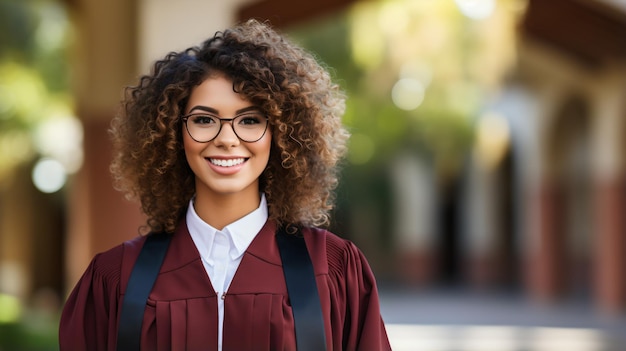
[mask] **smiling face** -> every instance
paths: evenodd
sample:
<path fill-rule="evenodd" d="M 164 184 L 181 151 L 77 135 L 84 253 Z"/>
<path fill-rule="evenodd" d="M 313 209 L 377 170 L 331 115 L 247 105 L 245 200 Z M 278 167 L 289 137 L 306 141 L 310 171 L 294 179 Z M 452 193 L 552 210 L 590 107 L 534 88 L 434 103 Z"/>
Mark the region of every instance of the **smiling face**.
<path fill-rule="evenodd" d="M 271 145 L 271 130 L 267 130 L 257 142 L 244 142 L 235 134 L 231 123 L 238 123 L 241 117 L 233 121 L 221 121 L 222 126 L 220 132 L 213 140 L 203 143 L 194 140 L 189 133 L 189 129 L 183 128 L 183 141 L 186 158 L 195 176 L 196 198 L 213 199 L 228 197 L 235 197 L 242 201 L 257 201 L 258 206 L 259 186 L 259 178 L 268 163 Z M 232 81 L 222 76 L 213 76 L 208 78 L 192 90 L 188 103 L 185 109 L 185 114 L 204 114 L 215 118 L 188 119 L 187 122 L 190 128 L 192 123 L 204 123 L 215 121 L 220 122 L 216 118 L 231 119 L 237 116 L 244 116 L 244 123 L 249 125 L 250 121 L 246 116 L 258 116 L 258 112 L 254 112 L 254 105 L 242 96 L 234 91 Z"/>

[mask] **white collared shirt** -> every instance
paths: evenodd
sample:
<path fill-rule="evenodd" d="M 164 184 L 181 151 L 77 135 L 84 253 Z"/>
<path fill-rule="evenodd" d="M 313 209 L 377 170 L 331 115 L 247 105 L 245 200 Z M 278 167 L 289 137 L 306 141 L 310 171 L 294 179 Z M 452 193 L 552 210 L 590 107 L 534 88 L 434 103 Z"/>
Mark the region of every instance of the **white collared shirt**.
<path fill-rule="evenodd" d="M 220 231 L 214 228 L 202 220 L 197 214 L 194 208 L 193 199 L 190 201 L 186 215 L 187 226 L 192 239 L 201 257 L 204 266 L 218 297 L 218 349 L 222 350 L 224 312 L 224 297 L 246 250 L 268 219 L 268 210 L 265 196 L 261 193 L 261 200 L 258 208 L 242 218 L 226 226 Z"/>

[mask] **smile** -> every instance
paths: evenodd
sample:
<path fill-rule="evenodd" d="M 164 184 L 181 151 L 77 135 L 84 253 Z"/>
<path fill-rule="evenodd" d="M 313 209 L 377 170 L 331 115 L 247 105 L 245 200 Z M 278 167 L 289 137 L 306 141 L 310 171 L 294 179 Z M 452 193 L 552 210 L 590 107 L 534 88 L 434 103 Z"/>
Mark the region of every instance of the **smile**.
<path fill-rule="evenodd" d="M 218 159 L 208 158 L 209 162 L 217 166 L 224 167 L 231 167 L 239 165 L 245 162 L 246 160 L 245 158 L 225 159 Z"/>

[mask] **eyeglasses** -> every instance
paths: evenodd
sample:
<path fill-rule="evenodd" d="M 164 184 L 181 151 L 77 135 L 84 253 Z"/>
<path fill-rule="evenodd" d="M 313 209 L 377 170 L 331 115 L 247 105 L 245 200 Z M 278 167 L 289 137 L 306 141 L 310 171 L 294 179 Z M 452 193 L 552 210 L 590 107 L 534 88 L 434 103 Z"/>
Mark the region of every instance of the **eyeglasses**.
<path fill-rule="evenodd" d="M 220 118 L 214 115 L 206 113 L 192 113 L 181 117 L 190 136 L 194 141 L 202 143 L 210 142 L 218 136 L 222 128 L 223 122 L 230 122 L 232 128 L 236 136 L 241 140 L 245 142 L 252 143 L 261 139 L 266 132 L 268 124 L 268 118 L 259 112 L 246 112 L 231 118 Z"/>

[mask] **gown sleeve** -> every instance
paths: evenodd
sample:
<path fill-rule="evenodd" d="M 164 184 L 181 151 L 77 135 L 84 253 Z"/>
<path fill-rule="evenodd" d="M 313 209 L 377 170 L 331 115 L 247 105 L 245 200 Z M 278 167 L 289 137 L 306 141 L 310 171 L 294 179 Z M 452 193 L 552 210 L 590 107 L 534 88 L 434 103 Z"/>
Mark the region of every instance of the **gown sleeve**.
<path fill-rule="evenodd" d="M 343 330 L 333 330 L 333 334 L 342 334 L 342 346 L 333 348 L 344 350 L 372 351 L 391 350 L 385 327 L 380 311 L 379 297 L 375 277 L 363 253 L 351 241 L 343 241 L 338 245 L 329 245 L 327 249 L 329 264 L 329 277 L 336 282 L 330 284 L 335 286 L 333 299 L 336 305 L 340 305 L 344 315 L 341 319 L 343 323 L 333 323 L 333 329 L 340 328 Z M 331 242 L 338 239 L 333 240 L 331 235 Z"/>
<path fill-rule="evenodd" d="M 103 254 L 96 255 L 76 285 L 65 303 L 62 313 L 59 326 L 59 345 L 61 351 L 79 351 L 86 350 L 93 351 L 115 350 L 119 288 L 122 254 L 122 250 L 119 246 Z"/>

